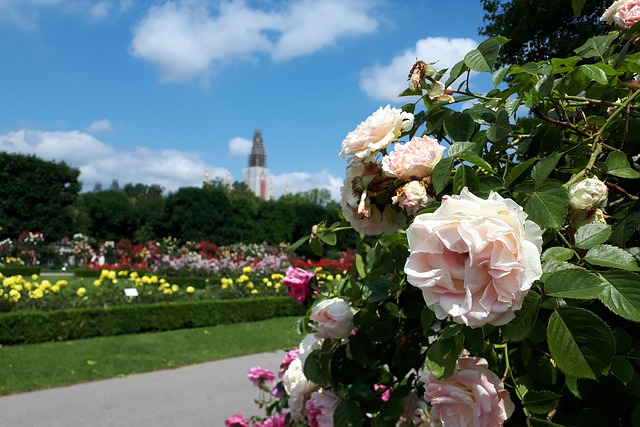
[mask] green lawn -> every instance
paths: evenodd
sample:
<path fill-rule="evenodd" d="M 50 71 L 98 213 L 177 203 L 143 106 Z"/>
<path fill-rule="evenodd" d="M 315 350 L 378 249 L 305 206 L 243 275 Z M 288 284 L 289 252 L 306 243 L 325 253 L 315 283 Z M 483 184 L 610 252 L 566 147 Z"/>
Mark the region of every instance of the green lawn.
<path fill-rule="evenodd" d="M 296 316 L 257 322 L 164 332 L 96 338 L 72 341 L 0 347 L 0 395 L 72 384 L 169 368 L 267 351 L 296 347 L 301 338 L 295 330 Z"/>

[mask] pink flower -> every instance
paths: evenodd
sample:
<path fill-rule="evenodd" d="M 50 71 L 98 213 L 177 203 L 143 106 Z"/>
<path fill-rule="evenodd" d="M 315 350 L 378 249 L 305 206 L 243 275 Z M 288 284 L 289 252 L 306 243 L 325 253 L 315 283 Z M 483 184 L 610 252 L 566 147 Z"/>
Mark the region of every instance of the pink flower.
<path fill-rule="evenodd" d="M 382 167 L 385 172 L 404 180 L 420 179 L 431 175 L 434 167 L 441 159 L 445 148 L 434 139 L 429 137 L 414 137 L 404 145 L 396 144 L 393 152 L 383 158 L 382 163 Z"/>
<path fill-rule="evenodd" d="M 326 391 L 316 391 L 312 393 L 306 404 L 307 417 L 310 427 L 334 427 L 333 417 L 336 409 L 340 402 L 340 399 L 333 392 L 324 390 Z"/>
<path fill-rule="evenodd" d="M 241 415 L 243 414 L 235 414 L 225 420 L 225 426 L 228 427 L 247 427 L 249 426 L 249 422 Z"/>
<path fill-rule="evenodd" d="M 614 24 L 623 29 L 631 28 L 634 24 L 640 21 L 640 0 L 618 0 L 611 4 L 601 17 L 601 20 L 609 23 Z"/>
<path fill-rule="evenodd" d="M 413 114 L 388 106 L 383 108 L 381 107 L 363 122 L 360 123 L 355 130 L 351 131 L 343 141 L 342 145 L 342 149 L 340 154 L 343 158 L 347 156 L 353 156 L 352 160 L 356 160 L 362 162 L 369 162 L 382 150 L 399 137 L 403 131 L 407 131 L 411 129 L 413 125 L 414 118 Z"/>
<path fill-rule="evenodd" d="M 289 267 L 286 271 L 285 277 L 283 278 L 283 282 L 287 287 L 288 292 L 290 296 L 301 304 L 304 304 L 311 294 L 310 282 L 312 278 L 315 277 L 315 273 L 312 273 L 300 268 Z"/>
<path fill-rule="evenodd" d="M 281 379 L 286 370 L 287 370 L 291 362 L 299 356 L 299 349 L 296 348 L 291 350 L 286 353 L 281 363 L 280 368 L 278 375 Z"/>
<path fill-rule="evenodd" d="M 430 373 L 421 378 L 425 383 L 425 400 L 431 404 L 433 417 L 440 420 L 444 426 L 459 427 L 473 426 L 480 427 L 494 427 L 501 426 L 511 415 L 515 408 L 508 393 L 499 377 L 487 368 L 487 361 L 481 358 L 469 357 L 463 357 L 458 359 L 459 370 L 446 379 L 439 380 Z"/>
<path fill-rule="evenodd" d="M 406 224 L 406 216 L 388 204 L 381 209 L 376 205 L 369 202 L 366 186 L 379 175 L 380 170 L 377 164 L 362 164 L 358 163 L 348 166 L 344 184 L 341 190 L 341 207 L 345 218 L 357 232 L 372 235 L 384 233 L 389 234 L 394 232 Z"/>
<path fill-rule="evenodd" d="M 386 386 L 378 384 L 374 384 L 374 390 L 383 390 L 383 392 L 381 396 L 381 401 L 386 402 L 390 399 L 391 395 L 391 389 L 386 387 Z"/>
<path fill-rule="evenodd" d="M 421 289 L 425 302 L 435 313 L 440 321 L 450 315 L 454 321 L 478 328 L 488 323 L 497 326 L 506 324 L 515 317 L 514 312 L 522 307 L 522 301 L 533 284 L 542 274 L 540 257 L 542 241 L 541 231 L 538 225 L 526 219 L 527 215 L 519 205 L 492 192 L 486 201 L 474 195 L 464 188 L 459 196 L 446 196 L 442 198 L 442 204 L 435 212 L 418 215 L 407 231 L 410 254 L 405 265 L 405 270 L 409 283 Z"/>
<path fill-rule="evenodd" d="M 286 413 L 282 413 L 277 416 L 276 416 L 269 418 L 262 423 L 260 427 L 285 427 Z M 257 423 L 254 427 L 258 427 Z"/>
<path fill-rule="evenodd" d="M 273 381 L 275 377 L 274 373 L 269 370 L 259 367 L 253 367 L 249 369 L 248 376 L 249 380 L 256 386 L 260 388 L 264 387 L 265 383 Z"/>
<path fill-rule="evenodd" d="M 309 319 L 318 323 L 315 327 L 317 331 L 314 335 L 316 339 L 330 338 L 341 339 L 348 337 L 353 329 L 353 315 L 349 306 L 342 298 L 332 298 L 321 301 L 314 307 Z"/>
<path fill-rule="evenodd" d="M 411 181 L 396 190 L 396 196 L 391 197 L 393 204 L 397 205 L 410 215 L 415 215 L 420 210 L 430 205 L 435 200 L 427 192 L 425 184 L 421 181 Z"/>

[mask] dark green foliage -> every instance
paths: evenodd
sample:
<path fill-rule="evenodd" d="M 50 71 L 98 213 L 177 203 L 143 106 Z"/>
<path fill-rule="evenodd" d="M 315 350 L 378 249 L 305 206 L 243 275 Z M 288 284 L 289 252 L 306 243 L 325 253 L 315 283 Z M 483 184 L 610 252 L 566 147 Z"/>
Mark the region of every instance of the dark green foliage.
<path fill-rule="evenodd" d="M 24 230 L 42 232 L 48 241 L 59 239 L 74 232 L 73 215 L 72 206 L 80 190 L 80 183 L 78 182 L 79 170 L 68 166 L 64 163 L 48 162 L 33 156 L 0 152 L 0 224 L 2 228 L 0 232 L 0 238 L 10 237 L 15 238 Z"/>
<path fill-rule="evenodd" d="M 39 275 L 41 270 L 40 267 L 30 266 L 7 266 L 3 267 L 0 267 L 0 273 L 6 277 L 18 275 L 26 276 L 30 276 L 34 274 Z"/>
<path fill-rule="evenodd" d="M 601 24 L 599 18 L 611 1 L 585 0 L 580 16 L 576 17 L 570 0 L 480 0 L 485 12 L 484 18 L 485 26 L 479 29 L 479 34 L 487 37 L 498 36 L 506 37 L 511 40 L 502 46 L 497 64 L 502 65 L 541 61 L 553 57 L 568 57 L 573 55 L 573 50 L 583 44 L 586 39 L 598 34 L 605 34 L 608 30 L 607 25 Z"/>
<path fill-rule="evenodd" d="M 0 315 L 0 343 L 4 345 L 13 344 L 71 340 L 99 336 L 107 336 L 154 331 L 161 331 L 263 320 L 272 318 L 301 315 L 304 311 L 298 303 L 287 297 L 268 297 L 236 300 L 186 302 L 123 306 L 106 309 L 87 309 L 61 310 L 48 312 L 30 311 L 8 313 Z"/>

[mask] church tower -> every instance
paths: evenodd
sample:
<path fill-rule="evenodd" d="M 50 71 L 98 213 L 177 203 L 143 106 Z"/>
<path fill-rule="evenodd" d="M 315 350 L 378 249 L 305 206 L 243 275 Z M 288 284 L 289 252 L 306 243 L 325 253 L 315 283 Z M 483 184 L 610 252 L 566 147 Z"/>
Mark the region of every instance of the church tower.
<path fill-rule="evenodd" d="M 267 167 L 266 154 L 263 143 L 262 132 L 258 127 L 254 132 L 252 149 L 249 158 L 249 167 L 244 170 L 244 180 L 248 187 L 259 197 L 265 200 L 270 199 L 272 195 L 269 183 L 269 171 Z"/>

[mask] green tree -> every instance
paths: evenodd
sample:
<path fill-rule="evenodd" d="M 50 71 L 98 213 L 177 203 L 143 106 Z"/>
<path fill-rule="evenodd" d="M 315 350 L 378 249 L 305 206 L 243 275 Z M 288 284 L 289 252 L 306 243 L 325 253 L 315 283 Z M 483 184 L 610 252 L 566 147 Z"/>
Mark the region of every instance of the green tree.
<path fill-rule="evenodd" d="M 609 27 L 600 23 L 600 16 L 611 2 L 599 0 L 585 0 L 579 16 L 575 14 L 571 3 L 582 3 L 569 0 L 480 0 L 485 13 L 484 18 L 485 26 L 479 29 L 479 34 L 487 37 L 500 36 L 506 37 L 511 40 L 502 47 L 496 65 L 503 65 L 542 61 L 554 56 L 572 56 L 574 49 L 582 45 L 586 39 L 598 34 L 605 34 Z"/>
<path fill-rule="evenodd" d="M 112 240 L 117 241 L 121 239 L 130 239 L 133 237 L 137 227 L 135 212 L 131 201 L 124 192 L 115 190 L 106 190 L 108 191 L 91 192 L 80 194 L 79 207 L 90 218 L 90 222 L 87 232 L 89 236 L 99 240 Z"/>
<path fill-rule="evenodd" d="M 0 151 L 0 211 L 0 224 L 3 228 L 0 232 L 0 236 L 15 238 L 22 230 L 41 231 L 49 241 L 58 239 L 73 232 L 73 214 L 72 207 L 79 193 L 81 186 L 78 180 L 79 170 L 71 167 L 62 162 L 45 161 L 32 155 L 12 154 Z"/>

